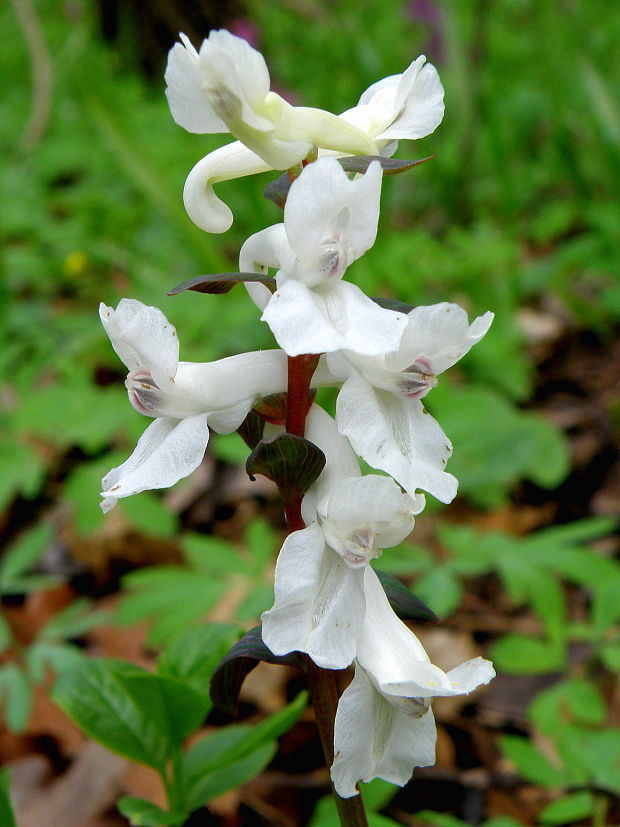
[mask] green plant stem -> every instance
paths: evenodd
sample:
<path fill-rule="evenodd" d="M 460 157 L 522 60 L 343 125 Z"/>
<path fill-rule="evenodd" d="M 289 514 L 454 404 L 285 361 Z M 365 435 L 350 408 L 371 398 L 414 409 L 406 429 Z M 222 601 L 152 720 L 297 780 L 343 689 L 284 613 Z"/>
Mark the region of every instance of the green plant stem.
<path fill-rule="evenodd" d="M 327 766 L 330 767 L 333 761 L 334 721 L 339 698 L 336 671 L 319 668 L 311 659 L 307 657 L 307 679 L 311 700 L 315 713 L 316 722 Z M 317 354 L 305 354 L 294 357 L 288 357 L 288 388 L 286 429 L 288 433 L 303 437 L 305 432 L 305 420 L 311 403 L 310 392 L 310 382 L 319 358 Z M 360 795 L 345 799 L 339 797 L 332 785 L 332 789 L 342 827 L 368 827 L 363 801 Z M 305 527 L 301 511 L 301 498 L 284 498 L 288 532 L 299 530 Z"/>
<path fill-rule="evenodd" d="M 608 806 L 608 797 L 603 793 L 599 793 L 595 795 L 594 806 L 592 816 L 592 827 L 605 827 L 606 823 Z"/>

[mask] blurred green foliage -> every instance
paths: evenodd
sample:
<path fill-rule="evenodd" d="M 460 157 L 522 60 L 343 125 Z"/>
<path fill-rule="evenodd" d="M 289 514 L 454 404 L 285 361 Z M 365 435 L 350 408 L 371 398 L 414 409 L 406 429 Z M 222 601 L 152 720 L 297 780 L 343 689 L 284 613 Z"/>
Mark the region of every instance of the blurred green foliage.
<path fill-rule="evenodd" d="M 364 89 L 381 77 L 402 71 L 435 34 L 433 55 L 446 89 L 446 120 L 434 135 L 399 149 L 400 157 L 417 158 L 436 152 L 436 160 L 385 181 L 378 243 L 350 270 L 350 277 L 370 295 L 390 295 L 414 304 L 457 300 L 473 315 L 491 309 L 497 316 L 489 334 L 427 400 L 456 447 L 449 469 L 459 477 L 462 492 L 480 509 L 501 506 L 522 479 L 553 489 L 569 471 L 566 442 L 556 427 L 524 407 L 533 396 L 535 369 L 517 311 L 553 305 L 574 332 L 588 328 L 605 338 L 620 319 L 620 70 L 617 55 L 620 6 L 603 0 L 454 0 L 438 3 L 436 30 L 414 16 L 415 2 L 266 3 L 250 0 L 247 14 L 256 22 L 274 85 L 304 104 L 340 111 L 353 106 Z M 32 57 L 11 4 L 0 6 L 4 69 L 0 76 L 0 135 L 2 192 L 0 298 L 0 510 L 20 497 L 30 501 L 60 498 L 70 504 L 77 533 L 95 533 L 104 519 L 97 505 L 99 478 L 128 455 L 147 421 L 128 406 L 122 383 L 124 372 L 98 322 L 97 305 L 129 296 L 160 307 L 180 331 L 183 360 L 206 360 L 274 344 L 243 289 L 223 297 L 165 296 L 170 287 L 200 273 L 234 270 L 240 245 L 247 236 L 282 217 L 277 208 L 261 196 L 269 175 L 219 185 L 236 218 L 225 236 L 208 236 L 193 227 L 182 207 L 181 190 L 190 167 L 227 138 L 187 134 L 172 122 L 160 82 L 148 84 L 100 40 L 94 7 L 86 0 L 38 0 L 34 5 L 45 43 Z M 525 779 L 566 792 L 540 814 L 545 824 L 568 824 L 585 817 L 603 825 L 606 796 L 620 792 L 617 766 L 608 759 L 620 752 L 618 729 L 608 728 L 606 700 L 593 679 L 599 669 L 620 672 L 618 563 L 583 545 L 611 528 L 606 521 L 585 521 L 522 538 L 447 525 L 440 531 L 441 558 L 411 544 L 386 552 L 380 566 L 397 574 L 416 575 L 416 591 L 444 618 L 459 608 L 469 578 L 498 574 L 515 617 L 526 610 L 540 622 L 540 634 L 500 636 L 493 653 L 499 666 L 514 674 L 565 669 L 569 645 L 585 641 L 591 654 L 582 677 L 572 676 L 540 694 L 530 708 L 531 727 L 552 741 L 553 761 L 522 736 L 507 736 L 500 746 Z M 264 523 L 251 524 L 243 547 L 191 533 L 183 538 L 184 565 L 145 569 L 128 575 L 120 621 L 152 618 L 151 643 L 164 646 L 158 682 L 183 681 L 190 696 L 213 667 L 200 627 L 192 626 L 232 586 L 242 591 L 237 619 L 251 622 L 272 600 L 266 577 L 278 540 Z M 102 620 L 81 602 L 50 620 L 31 645 L 1 667 L 0 692 L 11 728 L 24 728 L 33 685 L 50 666 L 60 674 L 82 656 L 71 641 Z M 50 536 L 46 528 L 36 528 L 11 547 L 0 568 L 3 595 L 24 594 L 53 584 L 48 575 L 31 572 Z M 117 506 L 138 531 L 164 539 L 179 528 L 156 493 L 144 493 Z M 242 781 L 268 762 L 274 750 L 272 730 L 251 768 L 235 750 L 244 737 L 229 729 L 214 754 L 229 749 Z M 224 789 L 199 741 L 196 760 L 211 786 L 183 802 L 187 811 Z M 379 781 L 365 789 L 373 825 L 394 823 L 379 813 L 391 796 L 391 786 Z M 102 663 L 111 687 L 131 706 L 138 685 Z M 125 814 L 153 825 L 166 818 L 147 802 L 126 800 Z M 215 455 L 230 462 L 242 459 L 238 436 L 214 440 Z M 588 599 L 580 622 L 568 618 L 566 594 L 577 586 Z M 418 818 L 445 827 L 465 824 L 452 816 L 425 812 Z M 50 71 L 51 87 L 30 82 L 33 63 Z M 314 816 L 323 826 L 334 821 L 333 805 L 325 801 Z M 16 648 L 8 625 L 0 620 L 2 652 Z M 60 694 L 89 676 L 82 663 Z M 5 775 L 0 787 L 0 811 L 9 812 Z M 493 818 L 484 827 L 514 827 L 514 819 Z M 93 722 L 80 724 L 106 743 Z M 32 130 L 31 106 L 42 128 Z M 204 716 L 208 700 L 196 700 Z"/>
<path fill-rule="evenodd" d="M 36 3 L 50 65 L 49 118 L 36 141 L 23 146 L 31 104 L 38 99 L 30 85 L 31 60 L 11 6 L 0 8 L 5 69 L 0 80 L 0 145 L 4 154 L 2 240 L 4 250 L 1 307 L 3 338 L 0 373 L 9 390 L 2 406 L 0 506 L 18 493 L 31 499 L 40 491 L 55 462 L 73 445 L 95 462 L 92 475 L 81 462 L 66 479 L 66 495 L 76 505 L 80 530 L 88 532 L 100 521 L 88 492 L 106 465 L 101 453 L 111 448 L 126 456 L 145 421 L 127 408 L 119 382 L 124 372 L 98 324 L 95 305 L 128 295 L 160 306 L 180 330 L 183 358 L 201 360 L 273 344 L 270 335 L 242 290 L 223 298 L 164 295 L 169 287 L 195 274 L 235 268 L 238 248 L 246 236 L 281 217 L 276 207 L 261 197 L 268 175 L 220 185 L 236 216 L 232 230 L 221 238 L 200 233 L 185 216 L 180 196 L 184 177 L 195 162 L 222 141 L 221 137 L 190 135 L 172 123 L 163 94 L 163 80 L 150 86 L 99 40 L 95 11 L 87 1 L 59 6 L 52 0 Z M 446 119 L 435 135 L 400 148 L 401 157 L 437 154 L 435 161 L 385 182 L 381 231 L 376 246 L 357 263 L 350 276 L 371 295 L 391 294 L 409 302 L 461 301 L 472 314 L 493 308 L 497 316 L 490 335 L 469 355 L 462 368 L 481 390 L 470 394 L 467 432 L 483 434 L 491 405 L 497 407 L 507 435 L 514 429 L 528 432 L 520 461 L 469 443 L 475 462 L 455 461 L 463 492 L 485 507 L 497 504 L 523 475 L 544 486 L 557 484 L 566 471 L 566 453 L 551 426 L 530 419 L 518 423 L 512 403 L 528 400 L 533 375 L 516 314 L 519 307 L 550 293 L 562 302 L 574 325 L 591 325 L 604 334 L 619 312 L 618 262 L 620 116 L 616 102 L 618 69 L 611 61 L 618 10 L 603 1 L 571 3 L 561 14 L 557 2 L 461 2 L 439 4 L 439 68 L 446 90 Z M 354 104 L 362 90 L 382 76 L 401 71 L 428 40 L 428 26 L 414 17 L 414 4 L 391 1 L 379 4 L 250 4 L 248 14 L 257 23 L 274 84 L 304 103 L 340 111 Z M 466 404 L 447 378 L 437 397 L 438 410 Z M 554 459 L 535 466 L 545 428 Z M 454 427 L 455 448 L 462 449 L 458 423 Z"/>

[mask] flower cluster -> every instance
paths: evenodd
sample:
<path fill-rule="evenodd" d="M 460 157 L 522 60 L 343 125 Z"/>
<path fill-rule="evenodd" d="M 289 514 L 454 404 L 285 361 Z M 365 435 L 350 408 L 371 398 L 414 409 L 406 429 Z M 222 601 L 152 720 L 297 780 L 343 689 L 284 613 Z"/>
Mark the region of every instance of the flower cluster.
<path fill-rule="evenodd" d="M 487 312 L 471 324 L 459 306 L 447 303 L 401 310 L 385 309 L 345 278 L 349 267 L 373 245 L 378 230 L 383 158 L 394 153 L 398 140 L 429 135 L 443 119 L 443 90 L 435 68 L 419 56 L 403 74 L 382 79 L 363 93 L 357 106 L 339 115 L 289 104 L 271 90 L 265 59 L 243 40 L 217 30 L 196 50 L 184 35 L 170 52 L 166 75 L 168 99 L 174 120 L 190 132 L 230 132 L 237 140 L 206 156 L 189 174 L 183 196 L 191 220 L 210 233 L 229 228 L 233 216 L 212 190 L 215 182 L 270 169 L 289 170 L 292 180 L 281 221 L 248 237 L 240 252 L 239 273 L 275 274 L 271 281 L 245 283 L 280 349 L 247 353 L 210 363 L 180 362 L 176 331 L 158 309 L 124 298 L 115 310 L 101 305 L 101 319 L 114 348 L 129 370 L 126 385 L 132 406 L 153 419 L 130 457 L 103 479 L 103 509 L 108 510 L 121 498 L 148 489 L 167 487 L 191 473 L 201 461 L 211 428 L 220 433 L 236 431 L 260 397 L 287 391 L 287 359 L 303 354 L 322 355 L 311 384 L 338 387 L 335 419 L 314 404 L 308 413 L 305 436 L 325 454 L 325 468 L 304 495 L 301 510 L 305 527 L 288 535 L 276 561 L 274 606 L 262 615 L 262 637 L 275 656 L 303 651 L 320 667 L 337 671 L 354 665 L 354 678 L 340 699 L 335 722 L 333 782 L 340 797 L 357 795 L 356 784 L 379 776 L 400 785 L 407 782 L 414 768 L 434 763 L 436 731 L 431 706 L 434 697 L 468 693 L 494 676 L 490 662 L 478 657 L 446 673 L 432 664 L 418 639 L 395 614 L 371 562 L 408 536 L 425 504 L 424 491 L 447 503 L 455 497 L 457 481 L 444 469 L 452 451 L 449 440 L 421 402 L 437 383 L 437 376 L 461 358 L 488 331 L 493 315 Z M 337 158 L 358 154 L 371 155 L 365 173 L 350 178 Z M 362 475 L 358 458 L 384 474 Z"/>

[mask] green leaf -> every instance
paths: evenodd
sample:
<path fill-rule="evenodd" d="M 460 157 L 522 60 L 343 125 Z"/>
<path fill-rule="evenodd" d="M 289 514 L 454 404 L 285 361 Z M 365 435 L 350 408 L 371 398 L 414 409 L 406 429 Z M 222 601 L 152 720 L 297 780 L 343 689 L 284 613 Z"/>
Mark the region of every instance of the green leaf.
<path fill-rule="evenodd" d="M 222 273 L 224 274 L 203 275 L 192 278 L 174 287 L 167 292 L 169 296 L 176 295 L 186 290 L 210 294 L 225 294 L 241 283 L 246 282 L 262 284 L 274 294 L 276 287 L 275 278 L 265 274 L 249 273 Z"/>
<path fill-rule="evenodd" d="M 263 642 L 261 634 L 261 627 L 257 626 L 246 633 L 230 650 L 217 667 L 211 679 L 211 698 L 215 706 L 223 710 L 233 717 L 237 714 L 239 692 L 246 676 L 262 661 L 269 663 L 292 666 L 304 670 L 305 666 L 304 657 L 298 652 L 293 652 L 283 656 L 275 656 Z"/>
<path fill-rule="evenodd" d="M 212 624 L 188 628 L 171 639 L 160 656 L 158 663 L 158 671 L 161 675 L 179 679 L 196 690 L 208 696 L 211 676 L 219 663 L 238 637 L 238 629 L 231 624 Z"/>
<path fill-rule="evenodd" d="M 515 765 L 519 773 L 527 780 L 537 784 L 553 787 L 562 785 L 564 778 L 561 772 L 554 767 L 527 739 L 519 736 L 501 736 L 500 745 L 503 752 Z"/>
<path fill-rule="evenodd" d="M 165 811 L 153 803 L 137 797 L 126 795 L 121 797 L 117 803 L 118 810 L 130 823 L 134 827 L 172 827 L 183 822 L 187 818 L 188 812 L 178 812 Z"/>
<path fill-rule="evenodd" d="M 129 518 L 133 526 L 147 535 L 170 538 L 174 536 L 178 529 L 178 518 L 168 510 L 161 498 L 150 492 L 143 492 L 140 497 L 131 497 L 121 500 L 118 505 Z"/>
<path fill-rule="evenodd" d="M 0 614 L 0 654 L 4 652 L 10 645 L 13 639 L 13 636 L 11 628 L 8 622 L 2 614 Z"/>
<path fill-rule="evenodd" d="M 566 650 L 563 645 L 518 634 L 507 634 L 502 637 L 492 646 L 491 657 L 497 667 L 501 670 L 510 674 L 530 674 L 551 672 L 560 670 L 564 667 L 566 659 Z"/>
<path fill-rule="evenodd" d="M 246 470 L 250 478 L 254 480 L 256 474 L 260 474 L 275 482 L 279 489 L 288 496 L 300 496 L 315 482 L 325 466 L 325 457 L 322 451 L 307 439 L 286 433 L 267 439 L 262 439 L 247 459 Z"/>
<path fill-rule="evenodd" d="M 403 620 L 420 620 L 432 622 L 437 622 L 438 618 L 435 614 L 421 599 L 416 596 L 399 580 L 387 572 L 375 569 L 377 575 L 393 610 Z"/>
<path fill-rule="evenodd" d="M 607 669 L 613 672 L 620 672 L 620 640 L 615 640 L 602 646 L 599 650 L 599 656 Z"/>
<path fill-rule="evenodd" d="M 400 787 L 380 778 L 377 778 L 366 784 L 361 785 L 360 792 L 366 808 L 370 811 L 376 811 L 385 807 L 400 790 Z"/>
<path fill-rule="evenodd" d="M 10 772 L 7 768 L 0 772 L 0 824 L 4 827 L 17 827 L 10 798 Z"/>
<path fill-rule="evenodd" d="M 32 690 L 29 682 L 23 671 L 14 663 L 9 663 L 0 667 L 0 699 L 4 699 L 4 713 L 8 729 L 12 732 L 17 733 L 23 732 L 27 725 L 30 714 L 32 702 Z"/>
<path fill-rule="evenodd" d="M 542 822 L 550 824 L 572 824 L 588 817 L 592 814 L 594 806 L 594 797 L 592 793 L 587 791 L 577 791 L 579 792 L 570 793 L 552 802 L 548 805 L 540 812 L 538 817 Z"/>
<path fill-rule="evenodd" d="M 43 640 L 37 640 L 28 649 L 25 656 L 29 677 L 34 682 L 43 682 L 46 676 L 46 671 L 49 667 L 58 675 L 67 670 L 74 667 L 84 660 L 85 656 L 83 651 L 76 646 L 51 642 Z"/>
<path fill-rule="evenodd" d="M 453 816 L 428 810 L 424 810 L 416 813 L 416 818 L 423 823 L 437 825 L 437 827 L 468 827 L 467 823 Z"/>
<path fill-rule="evenodd" d="M 96 627 L 111 622 L 111 613 L 104 611 L 92 611 L 93 601 L 86 598 L 79 598 L 57 613 L 45 624 L 37 636 L 38 640 L 50 641 L 54 640 L 80 637 L 87 632 Z"/>
<path fill-rule="evenodd" d="M 415 589 L 418 596 L 431 607 L 438 617 L 442 619 L 450 615 L 459 606 L 463 592 L 463 588 L 457 577 L 451 572 L 447 566 L 437 566 L 415 582 Z"/>
<path fill-rule="evenodd" d="M 193 569 L 206 573 L 211 576 L 215 573 L 219 575 L 241 574 L 248 571 L 246 563 L 240 556 L 236 547 L 230 542 L 220 537 L 192 533 L 183 536 L 181 541 L 184 556 Z"/>
<path fill-rule="evenodd" d="M 602 635 L 620 618 L 620 601 L 617 596 L 620 594 L 620 571 L 601 579 L 596 583 L 592 603 L 591 611 L 592 623 L 599 634 Z"/>
<path fill-rule="evenodd" d="M 23 577 L 38 561 L 44 549 L 52 539 L 52 531 L 46 524 L 41 523 L 33 529 L 24 534 L 7 549 L 0 565 L 0 593 L 15 593 L 15 581 L 23 582 Z"/>
<path fill-rule="evenodd" d="M 101 659 L 97 661 L 86 661 L 75 668 L 61 675 L 52 692 L 52 696 L 62 709 L 91 737 L 118 754 L 161 771 L 171 750 L 167 721 L 161 717 L 161 709 L 143 708 L 131 692 L 131 686 L 122 681 L 123 677 L 140 675 L 145 670 L 121 661 Z"/>
<path fill-rule="evenodd" d="M 210 704 L 203 693 L 197 691 L 187 684 L 175 678 L 153 674 L 140 670 L 140 672 L 120 674 L 118 680 L 125 686 L 135 703 L 155 721 L 160 732 L 164 733 L 168 742 L 175 748 L 180 747 L 187 736 L 199 727 L 206 717 L 210 708 Z"/>
<path fill-rule="evenodd" d="M 183 772 L 189 778 L 199 778 L 240 760 L 267 742 L 279 737 L 295 724 L 307 704 L 307 692 L 301 692 L 289 705 L 255 726 L 243 725 L 231 725 L 207 736 L 190 747 L 183 758 Z"/>

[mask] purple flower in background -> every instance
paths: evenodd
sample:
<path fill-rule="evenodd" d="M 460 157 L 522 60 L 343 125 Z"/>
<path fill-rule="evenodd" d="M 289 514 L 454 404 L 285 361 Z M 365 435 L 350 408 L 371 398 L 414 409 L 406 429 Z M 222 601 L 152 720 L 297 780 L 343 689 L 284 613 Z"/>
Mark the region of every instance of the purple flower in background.
<path fill-rule="evenodd" d="M 421 46 L 421 50 L 430 56 L 435 61 L 441 63 L 444 57 L 443 14 L 440 5 L 432 0 L 411 0 L 408 4 L 408 12 L 414 21 L 422 23 L 428 30 L 428 37 Z"/>

